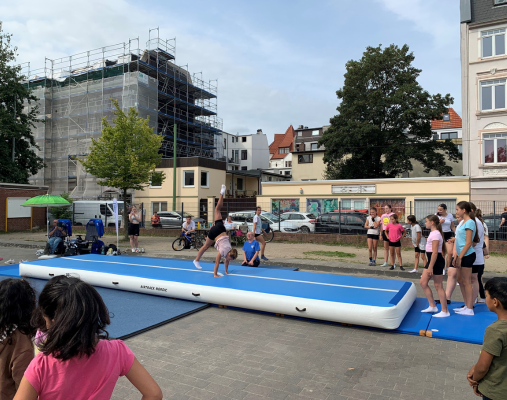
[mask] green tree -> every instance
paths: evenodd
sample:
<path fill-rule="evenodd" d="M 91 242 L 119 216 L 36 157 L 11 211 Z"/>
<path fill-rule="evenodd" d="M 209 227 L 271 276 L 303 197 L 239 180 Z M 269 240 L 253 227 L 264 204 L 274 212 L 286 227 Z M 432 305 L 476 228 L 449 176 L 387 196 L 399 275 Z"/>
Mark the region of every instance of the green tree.
<path fill-rule="evenodd" d="M 4 33 L 0 21 L 0 161 L 0 182 L 25 184 L 29 183 L 29 175 L 35 175 L 44 166 L 43 159 L 37 156 L 35 149 L 41 150 L 36 144 L 31 130 L 35 122 L 40 122 L 37 118 L 37 106 L 29 107 L 28 111 L 23 109 L 24 105 L 31 105 L 38 100 L 22 82 L 27 78 L 21 74 L 21 67 L 15 64 L 17 53 L 17 48 L 11 45 L 11 34 Z M 12 153 L 13 145 L 15 150 L 13 161 Z"/>
<path fill-rule="evenodd" d="M 125 200 L 129 189 L 141 190 L 149 184 L 150 178 L 157 164 L 161 161 L 162 157 L 159 151 L 163 137 L 153 133 L 153 128 L 149 128 L 149 118 L 144 119 L 139 117 L 137 111 L 131 107 L 126 115 L 119 106 L 117 101 L 112 100 L 115 107 L 113 125 L 109 124 L 104 117 L 102 134 L 97 140 L 93 139 L 89 155 L 81 161 L 86 171 L 98 178 L 98 185 L 108 186 L 120 189 Z M 123 227 L 128 227 L 128 214 L 125 210 L 123 214 Z M 129 237 L 126 229 L 125 229 L 125 238 Z"/>
<path fill-rule="evenodd" d="M 412 66 L 414 56 L 406 45 L 400 48 L 394 45 L 382 49 L 381 45 L 377 47 L 368 47 L 359 61 L 351 60 L 346 65 L 344 86 L 336 92 L 341 102 L 337 109 L 339 113 L 330 120 L 331 125 L 320 140 L 318 145 L 324 145 L 326 150 L 324 157 L 327 179 L 356 179 L 391 178 L 412 170 L 412 160 L 419 160 L 427 171 L 436 170 L 439 175 L 452 175 L 452 167 L 446 164 L 446 158 L 455 163 L 460 160 L 461 156 L 456 145 L 450 141 L 441 142 L 432 140 L 431 119 L 442 119 L 442 114 L 448 112 L 447 107 L 454 102 L 449 93 L 444 96 L 440 94 L 432 95 L 422 89 L 417 80 L 421 71 Z"/>
<path fill-rule="evenodd" d="M 50 209 L 49 210 L 54 219 L 69 219 L 72 221 L 73 212 L 72 211 L 72 206 L 73 200 L 74 199 L 70 198 L 70 194 L 66 192 L 65 192 L 61 194 L 61 198 L 62 197 L 68 201 L 71 205 L 64 207 L 50 207 Z"/>

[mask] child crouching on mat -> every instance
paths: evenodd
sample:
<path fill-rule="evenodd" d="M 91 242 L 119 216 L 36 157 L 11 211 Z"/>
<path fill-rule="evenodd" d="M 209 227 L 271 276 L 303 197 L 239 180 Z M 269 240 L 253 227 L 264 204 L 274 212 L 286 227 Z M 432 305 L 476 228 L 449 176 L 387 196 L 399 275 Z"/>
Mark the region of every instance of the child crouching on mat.
<path fill-rule="evenodd" d="M 427 239 L 426 248 L 427 257 L 428 261 L 426 265 L 420 280 L 420 284 L 429 302 L 429 307 L 420 312 L 431 313 L 438 312 L 431 289 L 428 285 L 429 280 L 433 278 L 434 285 L 441 303 L 442 311 L 432 316 L 435 317 L 450 317 L 447 305 L 446 296 L 443 286 L 443 271 L 445 267 L 446 246 L 444 244 L 444 237 L 438 216 L 434 215 L 429 215 L 426 219 L 425 227 L 431 231 Z"/>
<path fill-rule="evenodd" d="M 492 323 L 485 331 L 482 350 L 480 354 L 478 362 L 471 368 L 467 375 L 467 378 L 474 391 L 477 396 L 482 396 L 483 400 L 490 400 L 505 399 L 507 391 L 507 284 L 507 278 L 503 277 L 496 277 L 487 281 L 485 285 L 486 299 L 486 304 L 489 310 L 497 315 L 498 320 Z"/>
<path fill-rule="evenodd" d="M 224 276 L 220 273 L 218 273 L 218 269 L 221 258 L 224 257 L 224 262 L 225 274 L 229 274 L 228 269 L 229 261 L 237 259 L 237 250 L 232 248 L 229 237 L 222 218 L 221 211 L 223 204 L 223 196 L 226 190 L 226 186 L 222 185 L 220 192 L 220 196 L 216 207 L 214 211 L 214 218 L 215 222 L 209 232 L 204 245 L 199 251 L 193 263 L 197 269 L 202 269 L 199 260 L 209 247 L 215 243 L 214 247 L 219 251 L 216 257 L 214 269 L 214 277 Z"/>
<path fill-rule="evenodd" d="M 110 323 L 109 312 L 98 292 L 91 286 L 77 278 L 62 276 L 51 278 L 40 293 L 38 306 L 32 318 L 33 325 L 45 335 L 38 344 L 40 352 L 31 362 L 25 372 L 14 400 L 31 400 L 42 399 L 61 400 L 110 399 L 119 376 L 125 376 L 141 393 L 144 399 L 162 400 L 162 393 L 158 385 L 144 367 L 139 363 L 130 349 L 121 340 L 108 340 L 109 335 L 105 328 Z"/>
<path fill-rule="evenodd" d="M 36 306 L 36 295 L 34 290 L 27 281 L 20 279 L 6 279 L 0 282 L 0 395 L 0 399 L 12 400 L 20 384 L 24 372 L 34 357 L 34 347 L 32 341 L 36 331 L 31 322 L 32 314 Z"/>

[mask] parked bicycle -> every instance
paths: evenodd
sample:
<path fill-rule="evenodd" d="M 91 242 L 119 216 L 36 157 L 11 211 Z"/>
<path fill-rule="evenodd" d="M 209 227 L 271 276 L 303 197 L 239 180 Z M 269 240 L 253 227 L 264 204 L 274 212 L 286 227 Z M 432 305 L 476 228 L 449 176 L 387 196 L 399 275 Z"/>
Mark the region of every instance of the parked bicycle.
<path fill-rule="evenodd" d="M 205 237 L 199 234 L 191 235 L 187 235 L 186 233 L 182 232 L 181 236 L 176 239 L 172 244 L 173 251 L 180 251 L 186 248 L 194 248 L 198 250 L 204 245 L 205 241 Z"/>

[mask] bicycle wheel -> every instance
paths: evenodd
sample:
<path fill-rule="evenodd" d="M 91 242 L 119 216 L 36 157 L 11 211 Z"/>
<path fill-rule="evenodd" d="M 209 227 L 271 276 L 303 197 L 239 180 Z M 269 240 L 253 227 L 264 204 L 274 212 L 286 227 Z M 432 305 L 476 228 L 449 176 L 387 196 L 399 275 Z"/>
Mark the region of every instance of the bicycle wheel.
<path fill-rule="evenodd" d="M 270 230 L 267 234 L 264 230 L 262 234 L 264 239 L 266 243 L 270 243 L 273 240 L 274 236 L 274 231 L 272 230 Z"/>
<path fill-rule="evenodd" d="M 195 248 L 198 250 L 203 246 L 205 242 L 205 238 L 204 237 L 199 235 L 195 237 Z"/>
<path fill-rule="evenodd" d="M 172 243 L 172 247 L 174 251 L 180 251 L 184 249 L 185 248 L 186 240 L 183 238 L 178 238 Z"/>

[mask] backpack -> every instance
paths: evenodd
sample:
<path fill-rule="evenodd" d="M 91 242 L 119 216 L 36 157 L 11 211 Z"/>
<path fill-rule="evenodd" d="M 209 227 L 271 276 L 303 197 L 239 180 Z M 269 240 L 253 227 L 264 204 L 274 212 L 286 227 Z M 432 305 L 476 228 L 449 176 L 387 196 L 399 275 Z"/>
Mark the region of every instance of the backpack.
<path fill-rule="evenodd" d="M 104 245 L 104 242 L 100 240 L 97 240 L 92 243 L 91 252 L 91 254 L 100 254 L 101 249 Z"/>

